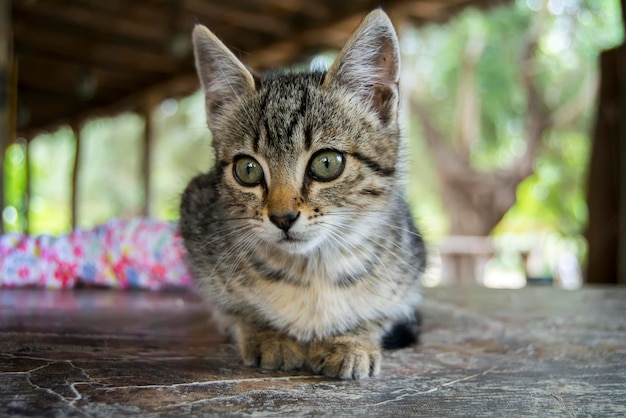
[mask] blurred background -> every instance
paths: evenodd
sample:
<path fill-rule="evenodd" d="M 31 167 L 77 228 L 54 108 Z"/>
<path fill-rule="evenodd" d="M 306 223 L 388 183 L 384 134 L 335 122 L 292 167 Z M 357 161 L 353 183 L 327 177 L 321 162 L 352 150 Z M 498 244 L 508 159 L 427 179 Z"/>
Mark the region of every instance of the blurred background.
<path fill-rule="evenodd" d="M 600 54 L 625 42 L 620 0 L 517 0 L 463 8 L 432 19 L 411 19 L 404 9 L 390 7 L 390 14 L 399 32 L 402 54 L 403 129 L 410 145 L 409 202 L 432 255 L 427 286 L 468 281 L 491 287 L 519 288 L 531 283 L 575 289 L 583 284 L 588 263 L 588 189 L 593 138 L 600 88 Z M 181 91 L 150 96 L 149 105 L 117 109 L 74 120 L 59 118 L 60 123 L 33 123 L 35 108 L 16 105 L 17 135 L 7 142 L 4 163 L 4 205 L 1 212 L 4 231 L 37 234 L 65 234 L 74 227 L 90 228 L 111 218 L 145 216 L 175 221 L 181 192 L 191 177 L 210 168 L 213 158 L 204 117 L 204 101 L 201 94 L 185 84 Z M 235 48 L 243 60 L 262 68 L 278 62 L 316 68 L 330 65 L 344 39 L 364 14 L 347 22 L 335 41 L 321 42 L 309 51 L 265 60 L 245 49 Z M 54 12 L 33 12 L 38 1 L 14 3 L 17 66 L 20 70 L 20 36 L 43 19 L 54 22 Z M 85 72 L 75 86 L 75 94 L 89 105 L 102 85 L 96 72 Z M 170 45 L 190 67 L 188 32 L 173 30 Z M 47 68 L 42 62 L 37 78 L 45 80 Z M 24 66 L 34 51 L 25 48 Z"/>

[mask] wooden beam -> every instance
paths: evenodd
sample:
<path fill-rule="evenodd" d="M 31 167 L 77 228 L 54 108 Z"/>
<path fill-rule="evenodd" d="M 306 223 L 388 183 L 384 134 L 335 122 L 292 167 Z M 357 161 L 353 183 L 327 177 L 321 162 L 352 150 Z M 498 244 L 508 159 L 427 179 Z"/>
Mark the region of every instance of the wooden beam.
<path fill-rule="evenodd" d="M 4 168 L 6 149 L 11 139 L 10 124 L 10 109 L 11 105 L 10 92 L 13 87 L 11 84 L 12 52 L 12 31 L 10 26 L 11 20 L 11 2 L 4 1 L 0 3 L 0 234 L 4 232 L 4 227 L 1 215 L 5 207 Z"/>
<path fill-rule="evenodd" d="M 292 0 L 288 1 L 282 0 L 265 0 L 264 4 L 275 9 L 282 10 L 288 13 L 297 13 L 306 15 L 316 19 L 328 19 L 333 13 L 329 5 L 322 2 L 314 2 L 307 0 Z"/>
<path fill-rule="evenodd" d="M 618 270 L 619 226 L 619 148 L 618 135 L 621 118 L 617 111 L 618 105 L 617 49 L 605 51 L 600 55 L 601 84 L 593 138 L 590 165 L 587 201 L 589 212 L 589 218 L 587 230 L 588 250 L 587 283 L 617 283 Z"/>
<path fill-rule="evenodd" d="M 27 45 L 30 50 L 45 55 L 50 54 L 62 57 L 66 59 L 80 59 L 92 65 L 102 65 L 120 69 L 144 71 L 148 73 L 165 74 L 172 74 L 177 72 L 185 66 L 186 61 L 166 55 L 132 47 L 110 41 L 92 39 L 74 36 L 42 27 L 33 27 L 23 21 L 15 21 L 14 28 L 16 37 L 20 42 L 17 46 L 25 49 Z"/>
<path fill-rule="evenodd" d="M 53 83 L 58 79 L 65 89 L 68 85 L 73 88 L 81 75 L 92 75 L 96 78 L 99 90 L 103 88 L 126 89 L 136 84 L 137 77 L 143 74 L 139 72 L 125 71 L 114 68 L 102 66 L 98 67 L 85 65 L 79 61 L 73 61 L 52 56 L 43 56 L 39 54 L 29 53 L 25 51 L 20 53 L 20 84 L 28 85 L 45 76 L 52 76 L 53 80 L 49 80 L 46 84 Z"/>
<path fill-rule="evenodd" d="M 623 117 L 618 120 L 620 120 L 619 132 L 616 134 L 619 135 L 619 181 L 618 181 L 620 197 L 619 204 L 619 215 L 620 223 L 618 253 L 622 255 L 618 259 L 618 277 L 617 282 L 622 285 L 626 285 L 626 244 L 626 122 Z M 626 71 L 626 41 L 619 47 L 618 66 L 616 70 L 618 79 L 619 101 L 617 110 L 619 115 L 626 115 Z M 626 31 L 626 0 L 621 0 L 622 20 L 622 26 Z"/>
<path fill-rule="evenodd" d="M 66 2 L 62 7 L 54 2 L 40 2 L 34 7 L 23 5 L 15 13 L 29 17 L 29 21 L 33 21 L 34 16 L 53 24 L 57 24 L 61 26 L 83 28 L 88 27 L 90 31 L 104 33 L 108 36 L 126 37 L 132 40 L 146 41 L 154 43 L 165 43 L 168 33 L 163 31 L 161 27 L 150 22 L 143 22 L 130 18 L 126 13 L 110 14 L 103 13 L 91 7 L 86 7 L 83 3 L 77 2 L 73 4 Z M 144 6 L 144 10 L 150 7 Z M 165 13 L 163 17 L 169 17 Z"/>
<path fill-rule="evenodd" d="M 288 22 L 282 19 L 268 15 L 241 10 L 241 8 L 234 8 L 227 5 L 220 5 L 215 2 L 208 2 L 204 0 L 185 0 L 185 7 L 193 12 L 194 15 L 200 15 L 201 21 L 208 18 L 215 21 L 219 21 L 235 27 L 241 28 L 280 37 L 284 37 L 291 32 L 291 28 Z"/>
<path fill-rule="evenodd" d="M 309 51 L 315 48 L 338 48 L 345 42 L 350 34 L 357 26 L 366 13 L 360 12 L 336 21 L 327 27 L 308 30 L 294 36 L 287 41 L 276 43 L 251 51 L 243 59 L 246 64 L 257 69 L 262 69 L 288 63 L 301 53 L 303 49 Z M 148 87 L 137 91 L 109 104 L 104 104 L 73 115 L 74 119 L 83 121 L 93 117 L 107 116 L 125 111 L 138 110 L 148 97 L 178 97 L 191 94 L 198 89 L 199 85 L 195 72 L 191 71 L 169 78 L 159 83 L 155 83 Z M 57 118 L 54 123 L 33 124 L 33 128 L 21 129 L 18 134 L 31 138 L 42 132 L 50 131 L 70 122 L 67 118 Z"/>
<path fill-rule="evenodd" d="M 149 2 L 143 1 L 113 1 L 91 0 L 81 0 L 79 3 L 84 7 L 106 16 L 118 16 L 122 14 L 128 19 L 133 22 L 140 22 L 149 24 L 155 26 L 164 25 L 168 23 L 171 16 L 172 4 L 179 4 L 180 0 L 170 1 L 153 1 Z M 169 14 L 164 17 L 163 12 L 165 8 Z"/>
<path fill-rule="evenodd" d="M 74 113 L 74 119 L 84 121 L 91 118 L 109 116 L 128 111 L 141 111 L 142 104 L 150 97 L 158 96 L 161 97 L 178 97 L 190 95 L 198 89 L 199 83 L 196 74 L 192 72 L 170 79 L 161 83 L 157 83 L 147 88 L 139 89 L 135 92 L 121 99 L 96 107 L 80 112 Z M 40 133 L 52 131 L 62 125 L 71 123 L 71 119 L 60 117 L 53 122 L 49 122 L 38 125 L 32 128 L 19 130 L 19 134 L 26 137 L 31 138 Z"/>
<path fill-rule="evenodd" d="M 600 78 L 601 82 L 594 130 L 588 182 L 587 200 L 589 212 L 589 219 L 586 234 L 588 244 L 587 283 L 596 283 L 626 284 L 626 206 L 626 122 L 624 118 L 626 113 L 626 47 L 626 43 L 600 54 Z M 622 0 L 624 25 L 626 29 L 626 0 Z"/>
<path fill-rule="evenodd" d="M 411 19 L 422 21 L 437 21 L 443 19 L 449 12 L 449 8 L 467 2 L 464 0 L 452 0 L 445 2 L 408 2 L 397 7 L 397 13 L 401 13 Z"/>
<path fill-rule="evenodd" d="M 142 216 L 147 217 L 151 216 L 151 163 L 153 151 L 153 139 L 154 133 L 152 116 L 154 107 L 157 101 L 156 96 L 148 96 L 144 102 L 141 111 L 144 121 L 143 144 L 141 158 L 141 170 L 143 182 L 144 194 L 144 201 L 142 209 Z"/>
<path fill-rule="evenodd" d="M 199 86 L 196 75 L 192 68 L 186 69 L 180 66 L 174 71 L 175 64 L 183 61 L 168 60 L 161 65 L 154 65 L 156 57 L 150 56 L 145 59 L 135 56 L 130 64 L 122 56 L 132 49 L 119 46 L 103 45 L 104 50 L 98 52 L 96 57 L 92 57 L 91 63 L 105 63 L 110 66 L 115 62 L 116 69 L 141 70 L 147 65 L 152 72 L 177 73 L 176 77 L 164 74 L 161 81 L 151 83 L 149 87 L 140 87 L 126 96 L 110 102 L 90 105 L 87 110 L 73 113 L 67 112 L 67 117 L 54 117 L 54 123 L 49 120 L 31 123 L 26 129 L 20 130 L 19 134 L 32 138 L 39 132 L 52 130 L 75 119 L 81 121 L 91 117 L 107 116 L 125 111 L 139 110 L 147 97 L 156 95 L 160 97 L 179 97 L 193 93 Z M 316 51 L 341 47 L 368 11 L 362 10 L 337 19 L 323 26 L 298 31 L 281 42 L 273 42 L 246 52 L 242 59 L 246 64 L 259 70 L 291 63 Z M 74 46 L 68 50 L 67 41 L 76 39 L 65 37 L 61 39 L 55 35 L 52 40 L 41 34 L 33 34 L 29 27 L 23 26 L 24 35 L 33 41 L 40 40 L 53 50 L 58 47 L 66 51 L 56 51 L 65 59 L 76 59 L 75 53 L 82 48 Z M 400 15 L 415 3 L 415 0 L 387 2 L 384 9 L 391 14 Z M 450 0 L 451 5 L 463 5 L 465 0 Z M 103 7 L 109 7 L 109 5 L 94 0 L 91 4 Z M 107 61 L 108 57 L 121 55 L 112 61 Z M 196 4 L 197 0 L 190 0 L 192 4 Z M 479 5 L 488 1 L 478 1 Z"/>
<path fill-rule="evenodd" d="M 23 138 L 24 154 L 25 185 L 23 201 L 24 233 L 29 234 L 31 231 L 30 212 L 31 214 L 30 208 L 32 193 L 32 171 L 30 165 L 31 161 L 30 154 L 30 144 L 27 138 Z"/>
<path fill-rule="evenodd" d="M 81 127 L 77 122 L 70 125 L 75 142 L 75 151 L 73 160 L 72 175 L 72 180 L 70 192 L 71 196 L 71 224 L 73 230 L 77 228 L 78 212 L 78 200 L 77 196 L 80 164 L 81 144 Z"/>

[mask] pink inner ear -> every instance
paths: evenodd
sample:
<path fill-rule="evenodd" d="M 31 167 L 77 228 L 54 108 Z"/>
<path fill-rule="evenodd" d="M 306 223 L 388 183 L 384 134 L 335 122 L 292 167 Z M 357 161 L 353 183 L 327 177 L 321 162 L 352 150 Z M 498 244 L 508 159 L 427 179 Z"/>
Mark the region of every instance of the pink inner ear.
<path fill-rule="evenodd" d="M 338 87 L 357 94 L 377 113 L 381 121 L 386 124 L 395 119 L 397 110 L 398 98 L 399 64 L 399 48 L 394 28 L 386 15 L 381 10 L 370 13 L 343 48 L 334 64 L 330 68 L 324 82 L 324 86 L 328 88 Z"/>
<path fill-rule="evenodd" d="M 379 79 L 381 84 L 388 85 L 397 83 L 398 73 L 398 64 L 394 52 L 394 48 L 389 39 L 383 38 L 385 39 L 381 39 L 381 44 L 377 58 L 376 66 L 379 67 L 380 77 Z"/>
<path fill-rule="evenodd" d="M 382 85 L 374 88 L 374 93 L 372 97 L 372 107 L 378 114 L 382 122 L 386 124 L 391 121 L 394 115 L 395 104 L 396 96 L 394 88 L 387 85 Z"/>

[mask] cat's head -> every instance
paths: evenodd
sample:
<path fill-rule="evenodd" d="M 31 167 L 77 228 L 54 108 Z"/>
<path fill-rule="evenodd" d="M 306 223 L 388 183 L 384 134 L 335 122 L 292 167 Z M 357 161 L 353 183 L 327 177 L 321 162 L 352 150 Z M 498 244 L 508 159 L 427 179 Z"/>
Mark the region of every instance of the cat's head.
<path fill-rule="evenodd" d="M 242 220 L 242 229 L 248 228 L 253 237 L 290 253 L 306 253 L 326 242 L 339 247 L 350 246 L 357 227 L 361 234 L 384 219 L 392 195 L 397 192 L 401 149 L 397 117 L 398 105 L 399 53 L 398 42 L 392 24 L 384 12 L 377 10 L 370 13 L 351 37 L 327 72 L 298 73 L 290 71 L 272 72 L 255 77 L 212 32 L 200 24 L 194 29 L 193 40 L 197 69 L 206 98 L 207 121 L 212 134 L 220 180 L 218 187 L 221 204 L 228 216 Z"/>

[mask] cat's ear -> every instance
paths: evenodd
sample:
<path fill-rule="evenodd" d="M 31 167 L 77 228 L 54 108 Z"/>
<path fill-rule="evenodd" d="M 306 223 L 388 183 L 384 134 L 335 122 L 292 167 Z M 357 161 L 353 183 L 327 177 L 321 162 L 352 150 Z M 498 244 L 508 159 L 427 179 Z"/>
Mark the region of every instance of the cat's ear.
<path fill-rule="evenodd" d="M 220 111 L 224 105 L 255 89 L 255 84 L 253 76 L 235 56 L 209 29 L 202 25 L 196 25 L 192 35 L 196 67 L 203 91 L 204 91 L 209 119 Z"/>
<path fill-rule="evenodd" d="M 384 123 L 396 119 L 399 96 L 398 92 L 400 56 L 398 39 L 390 19 L 380 8 L 369 13 L 348 41 L 327 73 L 324 84 L 330 87 L 344 88 L 356 94 L 366 101 Z"/>

